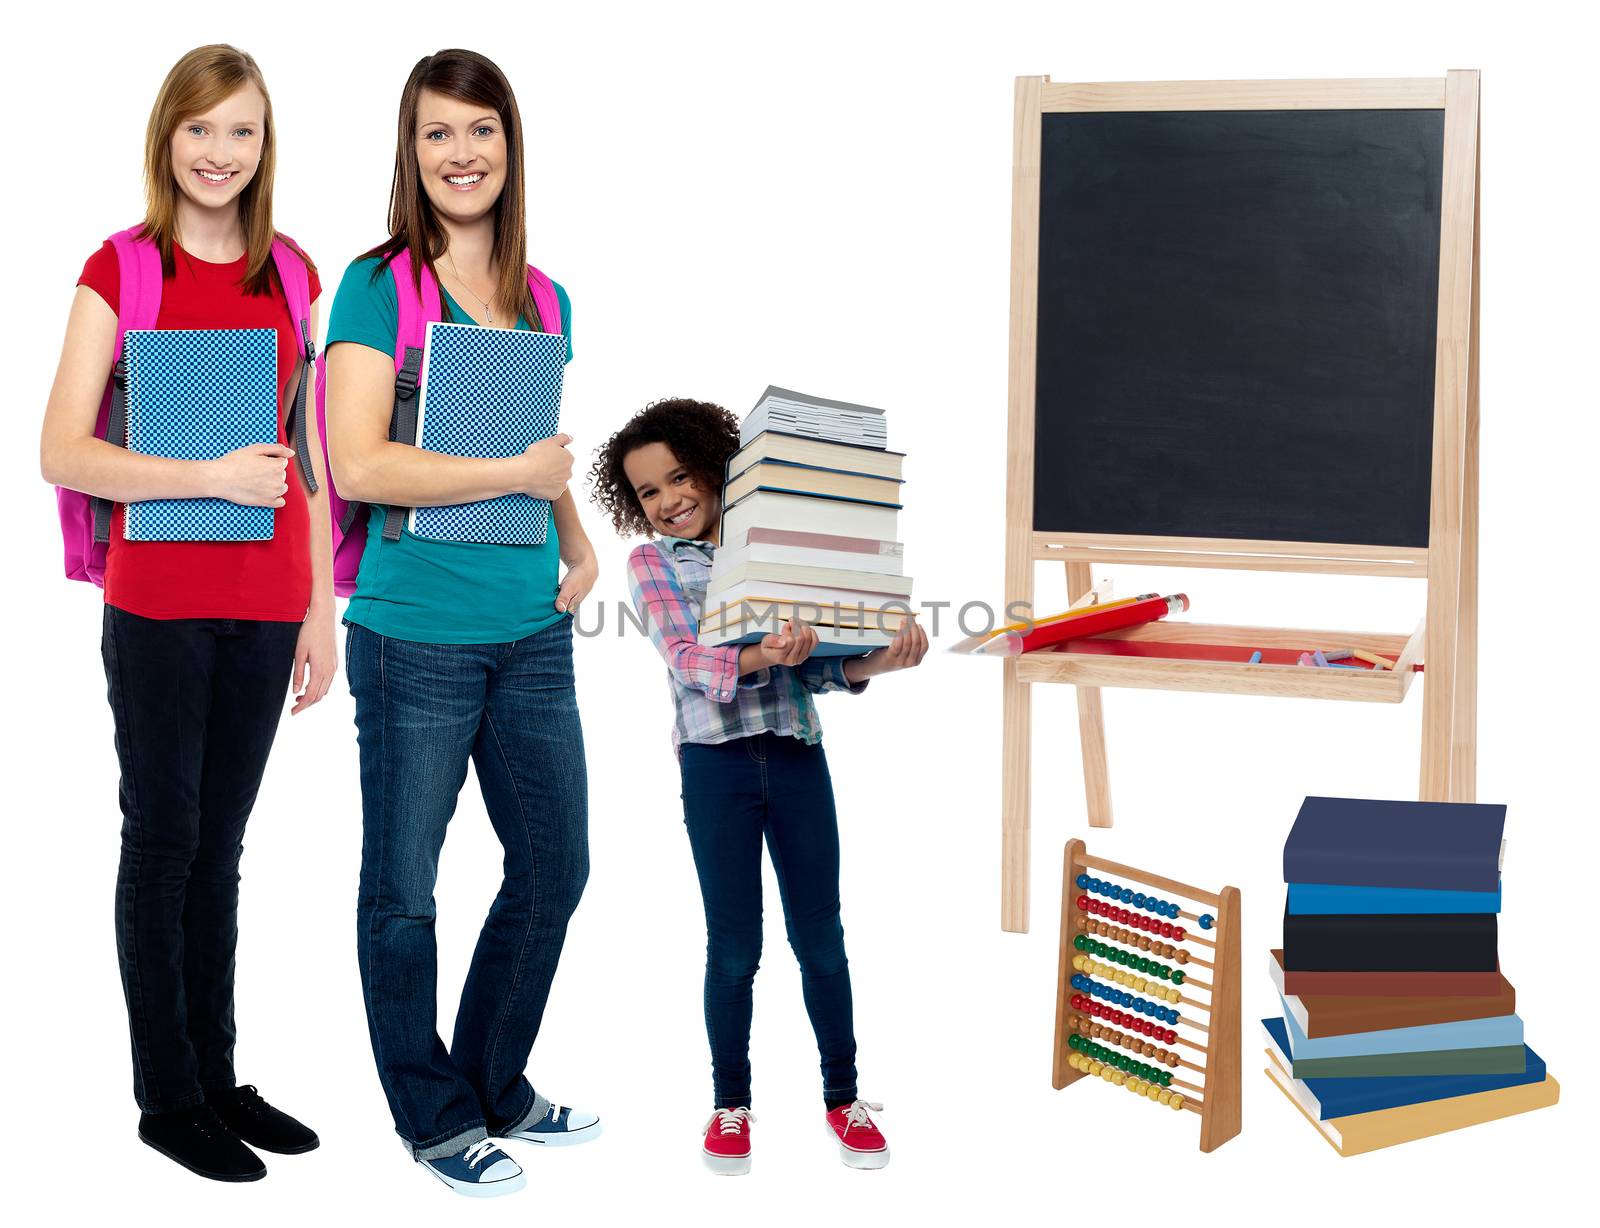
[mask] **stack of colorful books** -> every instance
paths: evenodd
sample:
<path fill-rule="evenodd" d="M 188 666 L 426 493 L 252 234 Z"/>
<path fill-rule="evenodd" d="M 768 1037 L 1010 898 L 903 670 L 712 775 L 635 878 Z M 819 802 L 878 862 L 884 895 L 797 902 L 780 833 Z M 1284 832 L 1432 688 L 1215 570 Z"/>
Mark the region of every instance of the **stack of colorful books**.
<path fill-rule="evenodd" d="M 884 411 L 769 387 L 742 425 L 740 450 L 727 462 L 721 533 L 700 623 L 700 642 L 709 645 L 755 642 L 792 619 L 812 624 L 820 640 L 814 655 L 855 655 L 886 645 L 911 616 L 912 579 L 903 574 L 903 547 L 897 533 L 904 455 L 887 449 Z"/>
<path fill-rule="evenodd" d="M 1268 968 L 1283 1005 L 1282 1017 L 1265 1020 L 1269 1077 L 1342 1155 L 1357 1154 L 1555 1104 L 1560 1090 L 1539 1056 L 1526 1045 L 1513 987 L 1500 972 L 1498 939 L 1505 807 L 1457 803 L 1414 803 L 1308 797 L 1283 848 L 1287 888 L 1283 948 L 1274 951 Z"/>

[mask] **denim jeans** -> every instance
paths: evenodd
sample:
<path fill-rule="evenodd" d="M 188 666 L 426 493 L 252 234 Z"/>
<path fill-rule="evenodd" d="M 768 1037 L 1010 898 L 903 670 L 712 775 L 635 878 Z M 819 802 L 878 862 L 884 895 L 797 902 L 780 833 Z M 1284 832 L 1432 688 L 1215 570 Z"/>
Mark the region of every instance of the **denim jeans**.
<path fill-rule="evenodd" d="M 419 1160 L 449 1155 L 487 1135 L 510 1135 L 549 1109 L 523 1073 L 537 1035 L 571 916 L 587 879 L 587 777 L 572 665 L 572 619 L 564 619 L 516 643 L 473 645 L 428 644 L 385 637 L 353 623 L 347 633 L 347 668 L 359 737 L 364 832 L 357 921 L 357 949 L 370 1036 L 382 1085 L 400 1136 Z M 447 1050 L 436 1029 L 437 982 L 434 891 L 440 850 L 471 760 L 490 820 L 504 848 L 503 880 L 481 932 L 461 995 L 452 1042 Z"/>
<path fill-rule="evenodd" d="M 242 836 L 259 788 L 289 686 L 300 624 L 238 619 L 150 619 L 106 605 L 103 617 L 102 651 L 120 769 L 121 849 L 116 891 L 115 932 L 132 1042 L 135 1098 L 142 1111 L 159 1114 L 202 1104 L 207 1090 L 234 1087 L 234 981 Z"/>
<path fill-rule="evenodd" d="M 712 1058 L 715 1107 L 723 1108 L 751 1105 L 750 1036 L 754 982 L 762 947 L 761 851 L 764 837 L 779 885 L 788 938 L 800 968 L 804 1000 L 820 1052 L 824 1101 L 853 1100 L 857 1093 L 851 990 L 840 915 L 838 830 L 831 782 L 822 746 L 769 732 L 709 745 L 686 743 L 679 748 L 685 819 L 703 899 L 708 937 L 704 992 L 705 1019 Z"/>

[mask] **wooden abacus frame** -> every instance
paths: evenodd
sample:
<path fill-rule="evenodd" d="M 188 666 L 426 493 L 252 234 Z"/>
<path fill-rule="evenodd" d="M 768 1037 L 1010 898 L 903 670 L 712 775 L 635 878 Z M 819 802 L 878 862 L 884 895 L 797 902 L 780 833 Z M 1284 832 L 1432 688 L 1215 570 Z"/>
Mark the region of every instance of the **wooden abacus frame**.
<path fill-rule="evenodd" d="M 1201 1116 L 1200 1149 L 1209 1153 L 1239 1133 L 1241 1126 L 1241 995 L 1240 892 L 1231 886 L 1214 893 L 1128 865 L 1089 855 L 1083 840 L 1068 840 L 1064 855 L 1059 965 L 1053 1052 L 1053 1086 L 1059 1090 L 1081 1078 L 1085 1072 L 1072 1066 L 1070 1038 L 1083 1028 L 1097 1026 L 1091 1017 L 1072 1005 L 1073 960 L 1081 954 L 1075 947 L 1079 917 L 1089 918 L 1075 903 L 1084 892 L 1075 885 L 1078 875 L 1094 870 L 1215 908 L 1213 926 L 1202 935 L 1186 928 L 1182 944 L 1195 943 L 1211 950 L 1210 958 L 1191 953 L 1186 961 L 1208 970 L 1211 981 L 1187 975 L 1183 984 L 1206 991 L 1206 1000 L 1180 992 L 1178 1001 L 1207 1015 L 1205 1023 L 1179 1011 L 1177 1025 L 1202 1035 L 1198 1041 L 1179 1033 L 1174 1044 L 1204 1055 L 1204 1066 L 1178 1055 L 1177 1069 L 1196 1073 L 1199 1080 L 1172 1078 L 1170 1086 L 1185 1095 L 1182 1107 Z M 1177 915 L 1198 923 L 1200 914 L 1184 910 Z"/>
<path fill-rule="evenodd" d="M 1005 570 L 1005 608 L 1032 608 L 1036 562 L 1064 563 L 1070 602 L 1091 591 L 1091 567 L 1125 564 L 1417 578 L 1427 583 L 1426 616 L 1412 633 L 1378 634 L 1200 624 L 1167 619 L 1113 635 L 1119 639 L 1267 648 L 1351 647 L 1396 661 L 1394 670 L 1323 670 L 1288 665 L 1046 650 L 1004 662 L 1002 779 L 1001 924 L 1006 931 L 1025 932 L 1030 922 L 1031 686 L 1043 682 L 1075 685 L 1089 826 L 1113 825 L 1100 687 L 1124 687 L 1400 703 L 1411 685 L 1414 669 L 1426 659 L 1419 790 L 1421 800 L 1470 801 L 1475 799 L 1478 557 L 1479 73 L 1453 70 L 1443 78 L 1383 80 L 1229 81 L 1067 84 L 1040 77 L 1017 77 L 1015 100 Z M 1445 112 L 1429 538 L 1427 547 L 1115 535 L 1058 531 L 1033 525 L 1042 116 L 1052 112 L 1309 110 L 1436 109 Z"/>

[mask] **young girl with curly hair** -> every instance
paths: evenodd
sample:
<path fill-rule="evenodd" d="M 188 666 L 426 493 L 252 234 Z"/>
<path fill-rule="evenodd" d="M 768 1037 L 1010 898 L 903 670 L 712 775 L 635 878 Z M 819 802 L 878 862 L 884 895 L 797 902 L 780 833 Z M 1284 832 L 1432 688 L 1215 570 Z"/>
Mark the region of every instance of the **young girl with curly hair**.
<path fill-rule="evenodd" d="M 673 739 L 680 763 L 685 822 L 700 884 L 707 927 L 704 1009 L 713 1067 L 714 1111 L 704 1128 L 703 1160 L 717 1174 L 743 1174 L 750 1168 L 752 989 L 762 944 L 761 851 L 764 837 L 780 887 L 787 932 L 801 970 L 805 1004 L 819 1047 L 827 1125 L 846 1165 L 881 1169 L 889 1148 L 869 1112 L 882 1109 L 858 1097 L 850 980 L 840 917 L 838 832 L 834 797 L 813 696 L 830 690 L 859 694 L 873 676 L 918 665 L 927 649 L 927 637 L 912 619 L 890 645 L 857 658 L 812 658 L 818 635 L 809 625 L 790 623 L 757 643 L 709 648 L 697 643 L 697 623 L 719 539 L 723 464 L 739 447 L 738 423 L 725 408 L 679 399 L 656 402 L 637 414 L 605 444 L 591 472 L 594 497 L 621 535 L 651 538 L 631 552 L 628 565 L 633 603 L 668 668 L 675 713 Z"/>

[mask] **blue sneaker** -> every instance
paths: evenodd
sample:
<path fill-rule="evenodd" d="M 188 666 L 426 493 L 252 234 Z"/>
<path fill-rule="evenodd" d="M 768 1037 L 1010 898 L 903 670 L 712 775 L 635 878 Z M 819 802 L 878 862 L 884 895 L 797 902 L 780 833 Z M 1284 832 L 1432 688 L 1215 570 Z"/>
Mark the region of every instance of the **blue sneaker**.
<path fill-rule="evenodd" d="M 472 1197 L 492 1197 L 517 1192 L 525 1186 L 526 1179 L 520 1166 L 491 1139 L 485 1139 L 470 1145 L 454 1155 L 418 1161 L 456 1193 Z"/>
<path fill-rule="evenodd" d="M 593 1140 L 601 1134 L 600 1119 L 595 1115 L 581 1112 L 566 1106 L 552 1104 L 542 1117 L 508 1137 L 548 1146 L 575 1145 Z"/>

